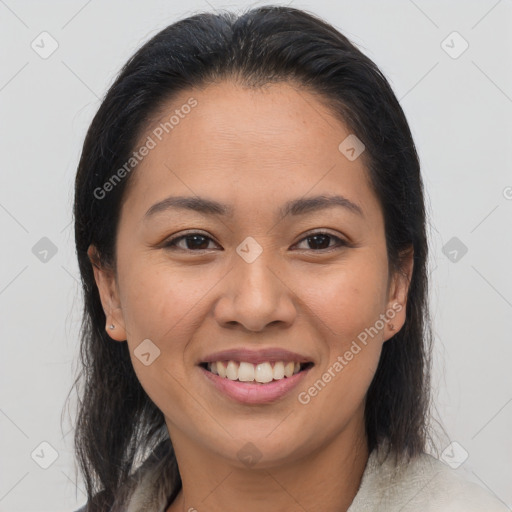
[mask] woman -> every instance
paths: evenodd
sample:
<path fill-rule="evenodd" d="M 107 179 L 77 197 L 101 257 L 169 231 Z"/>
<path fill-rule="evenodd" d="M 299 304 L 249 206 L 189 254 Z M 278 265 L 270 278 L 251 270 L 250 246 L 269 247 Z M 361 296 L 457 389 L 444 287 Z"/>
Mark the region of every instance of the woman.
<path fill-rule="evenodd" d="M 81 353 L 84 379 L 74 442 L 87 489 L 89 510 L 140 511 L 330 511 L 507 510 L 499 501 L 425 452 L 428 443 L 430 349 L 427 295 L 425 212 L 418 158 L 405 116 L 389 85 L 376 66 L 334 28 L 302 10 L 273 6 L 254 9 L 238 17 L 232 14 L 199 14 L 173 24 L 152 38 L 129 60 L 107 94 L 88 131 L 77 173 L 74 208 L 76 244 L 85 300 Z"/>

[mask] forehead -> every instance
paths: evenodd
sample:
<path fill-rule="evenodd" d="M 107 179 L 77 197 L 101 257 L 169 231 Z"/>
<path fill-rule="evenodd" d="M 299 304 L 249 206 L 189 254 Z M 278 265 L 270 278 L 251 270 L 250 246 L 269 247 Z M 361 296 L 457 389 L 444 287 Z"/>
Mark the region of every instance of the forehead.
<path fill-rule="evenodd" d="M 225 202 L 253 198 L 262 200 L 283 202 L 278 198 L 303 196 L 313 189 L 316 194 L 329 193 L 335 188 L 344 194 L 371 194 L 362 157 L 350 162 L 337 148 L 350 134 L 349 128 L 314 94 L 291 83 L 276 83 L 258 89 L 246 88 L 228 81 L 184 91 L 162 106 L 140 139 L 139 146 L 151 139 L 153 147 L 137 166 L 129 189 L 130 201 L 147 205 L 172 193 L 195 195 L 214 195 Z"/>

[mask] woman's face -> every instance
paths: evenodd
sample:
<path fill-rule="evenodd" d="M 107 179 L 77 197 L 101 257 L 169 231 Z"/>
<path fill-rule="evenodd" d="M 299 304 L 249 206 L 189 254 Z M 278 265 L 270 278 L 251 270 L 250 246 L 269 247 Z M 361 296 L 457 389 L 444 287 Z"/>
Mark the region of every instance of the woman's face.
<path fill-rule="evenodd" d="M 403 326 L 407 279 L 389 275 L 382 210 L 370 187 L 358 144 L 345 126 L 311 94 L 281 82 L 254 91 L 226 82 L 184 92 L 167 105 L 166 113 L 150 127 L 135 150 L 146 144 L 123 204 L 117 236 L 117 275 L 94 268 L 108 323 L 117 327 L 106 330 L 114 340 L 127 341 L 134 369 L 145 391 L 165 416 L 171 438 L 241 466 L 247 454 L 267 467 L 307 455 L 341 436 L 352 439 L 363 436 L 365 395 L 376 370 L 383 343 Z M 171 128 L 161 126 L 174 114 Z M 169 198 L 189 198 L 173 205 Z M 205 363 L 221 360 L 209 369 Z M 293 374 L 297 362 L 302 370 Z"/>

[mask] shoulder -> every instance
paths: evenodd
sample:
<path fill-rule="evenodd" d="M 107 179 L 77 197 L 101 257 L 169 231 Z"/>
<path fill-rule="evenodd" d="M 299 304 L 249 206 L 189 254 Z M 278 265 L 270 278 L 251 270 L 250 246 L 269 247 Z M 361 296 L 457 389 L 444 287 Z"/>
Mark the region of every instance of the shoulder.
<path fill-rule="evenodd" d="M 481 486 L 469 480 L 458 470 L 454 470 L 430 455 L 424 453 L 410 461 L 407 465 L 394 466 L 391 457 L 383 458 L 373 451 L 370 456 L 357 494 L 348 512 L 356 512 L 374 510 L 381 512 L 389 511 L 414 512 L 420 510 L 424 512 L 510 512 L 507 506 Z"/>
<path fill-rule="evenodd" d="M 435 512 L 510 512 L 507 506 L 488 491 L 476 483 L 468 480 L 460 470 L 454 470 L 429 454 L 422 454 L 410 463 L 403 473 L 398 485 L 410 487 L 413 491 L 408 493 L 410 501 L 403 511 L 416 510 L 420 504 L 425 512 L 429 511 Z"/>

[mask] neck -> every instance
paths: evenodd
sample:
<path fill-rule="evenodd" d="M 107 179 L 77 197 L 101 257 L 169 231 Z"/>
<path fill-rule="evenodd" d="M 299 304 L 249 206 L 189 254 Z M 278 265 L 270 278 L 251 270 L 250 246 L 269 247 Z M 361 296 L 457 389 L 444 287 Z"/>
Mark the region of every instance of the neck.
<path fill-rule="evenodd" d="M 222 512 L 240 510 L 248 512 L 258 512 L 263 509 L 269 512 L 303 512 L 307 510 L 320 510 L 324 512 L 346 512 L 357 493 L 369 456 L 366 437 L 361 435 L 363 423 L 361 417 L 339 434 L 314 451 L 284 463 L 269 465 L 262 469 L 248 468 L 242 469 L 228 460 L 222 459 L 191 442 L 184 433 L 172 430 L 171 437 L 175 450 L 183 486 L 179 494 L 166 512 L 191 511 Z"/>

